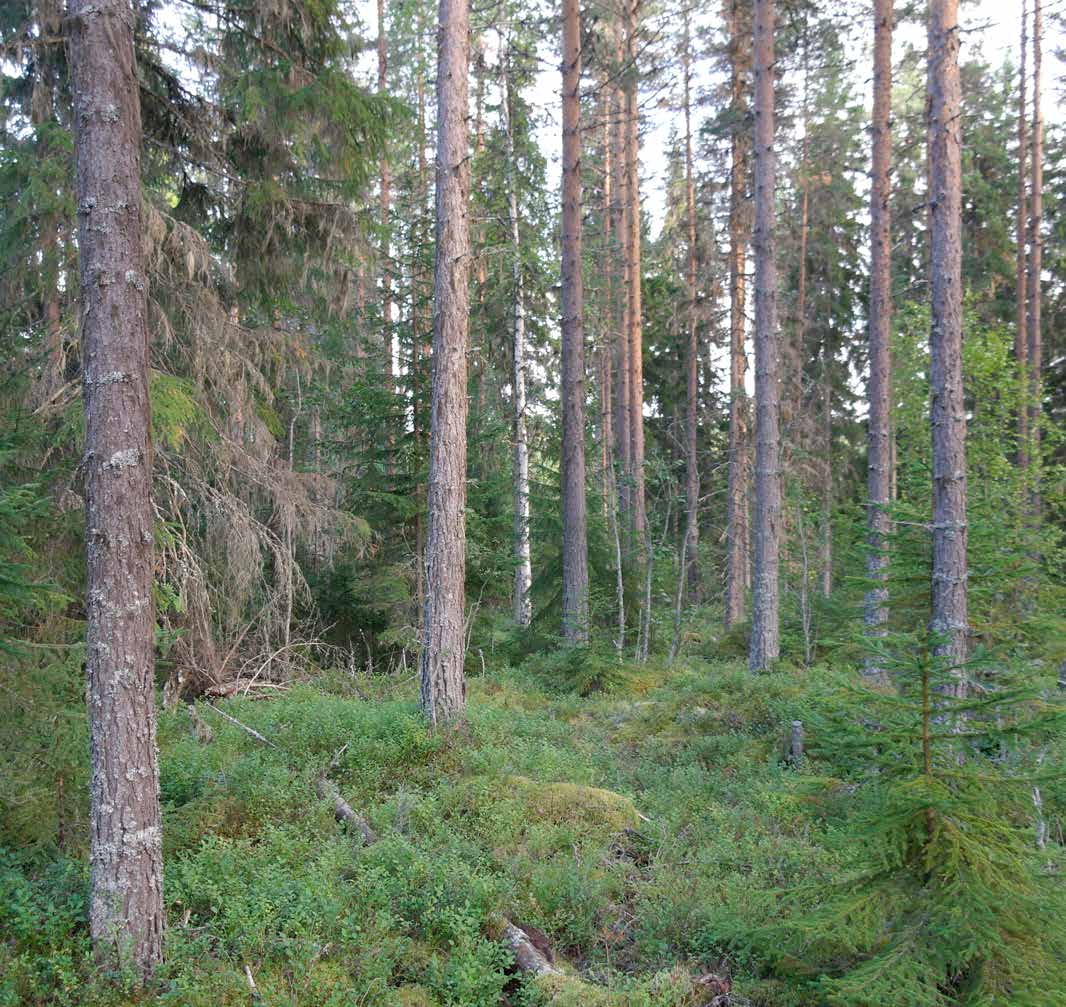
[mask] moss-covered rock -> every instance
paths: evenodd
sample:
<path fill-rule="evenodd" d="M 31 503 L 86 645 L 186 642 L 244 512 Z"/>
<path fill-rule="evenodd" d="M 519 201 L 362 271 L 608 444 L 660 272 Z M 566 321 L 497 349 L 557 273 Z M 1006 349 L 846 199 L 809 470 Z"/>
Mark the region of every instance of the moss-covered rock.
<path fill-rule="evenodd" d="M 596 787 L 565 782 L 541 783 L 517 775 L 506 780 L 529 810 L 531 817 L 557 825 L 571 825 L 581 828 L 604 829 L 614 832 L 636 827 L 641 819 L 631 800 L 612 791 Z"/>

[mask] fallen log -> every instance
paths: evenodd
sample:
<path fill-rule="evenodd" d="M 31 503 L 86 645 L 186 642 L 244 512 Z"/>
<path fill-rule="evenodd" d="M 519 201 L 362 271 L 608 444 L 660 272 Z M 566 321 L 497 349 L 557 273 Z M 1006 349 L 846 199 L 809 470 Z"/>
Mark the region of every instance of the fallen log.
<path fill-rule="evenodd" d="M 507 945 L 513 952 L 517 969 L 533 977 L 546 1002 L 554 1007 L 623 1007 L 631 1002 L 626 993 L 617 993 L 591 983 L 556 966 L 546 935 L 537 928 L 520 926 L 501 916 L 496 916 L 489 923 L 489 934 Z M 732 1007 L 731 982 L 727 976 L 709 974 L 693 977 L 679 970 L 678 978 L 689 987 L 689 999 L 684 1001 L 692 1007 Z"/>
<path fill-rule="evenodd" d="M 562 971 L 554 966 L 548 956 L 535 945 L 526 931 L 515 925 L 511 921 L 503 919 L 500 939 L 509 946 L 514 954 L 516 963 L 520 970 L 539 976 L 548 975 L 562 975 Z"/>
<path fill-rule="evenodd" d="M 366 818 L 357 812 L 345 801 L 338 788 L 332 781 L 324 777 L 319 777 L 316 783 L 316 791 L 319 797 L 324 800 L 329 800 L 333 803 L 334 813 L 337 820 L 354 828 L 361 834 L 366 845 L 372 845 L 377 838 Z"/>

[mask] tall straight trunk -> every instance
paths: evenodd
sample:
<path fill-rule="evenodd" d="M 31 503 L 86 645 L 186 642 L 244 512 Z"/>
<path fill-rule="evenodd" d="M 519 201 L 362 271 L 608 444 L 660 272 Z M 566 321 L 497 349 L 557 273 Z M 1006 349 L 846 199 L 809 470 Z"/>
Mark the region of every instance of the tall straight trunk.
<path fill-rule="evenodd" d="M 465 552 L 465 519 L 468 405 L 466 360 L 469 322 L 469 267 L 470 263 L 469 202 L 470 171 L 467 122 L 468 110 L 469 0 L 439 0 L 437 80 L 436 235 L 434 298 L 433 364 L 426 556 L 426 586 L 421 659 L 421 707 L 432 724 L 446 723 L 461 718 L 465 704 L 464 658 Z"/>
<path fill-rule="evenodd" d="M 620 660 L 624 648 L 626 626 L 624 564 L 622 542 L 621 517 L 626 511 L 627 483 L 618 476 L 627 470 L 629 440 L 627 423 L 629 412 L 628 381 L 628 343 L 625 337 L 626 308 L 623 302 L 625 286 L 622 197 L 624 172 L 623 167 L 621 116 L 623 103 L 619 86 L 613 79 L 622 65 L 623 54 L 619 26 L 616 20 L 612 25 L 614 67 L 611 80 L 606 85 L 607 104 L 605 166 L 605 214 L 607 227 L 606 266 L 608 275 L 610 355 L 605 364 L 612 372 L 613 407 L 611 411 L 610 463 L 606 471 L 608 482 L 605 492 L 608 522 L 612 534 L 615 554 L 617 629 L 615 644 Z"/>
<path fill-rule="evenodd" d="M 42 365 L 42 379 L 39 393 L 42 402 L 48 402 L 65 382 L 65 356 L 61 323 L 61 302 L 63 286 L 61 279 L 61 216 L 53 213 L 42 216 L 40 223 L 39 251 L 41 267 L 42 294 L 41 317 L 44 323 L 45 355 Z M 57 57 L 46 46 L 36 52 L 31 108 L 31 120 L 36 132 L 36 153 L 41 162 L 53 156 L 53 139 L 49 130 L 55 123 L 55 95 L 58 78 Z M 62 5 L 54 0 L 37 0 L 33 8 L 39 36 L 58 36 L 62 29 Z"/>
<path fill-rule="evenodd" d="M 700 486 L 698 447 L 698 380 L 699 358 L 697 315 L 697 260 L 695 192 L 691 122 L 691 46 L 689 16 L 687 9 L 684 16 L 683 91 L 686 160 L 687 262 L 687 330 L 686 391 L 686 530 L 684 552 L 690 602 L 698 602 L 700 593 L 699 542 L 699 508 Z"/>
<path fill-rule="evenodd" d="M 727 505 L 727 533 L 724 620 L 727 629 L 744 620 L 748 562 L 748 405 L 745 383 L 747 360 L 745 347 L 746 325 L 746 255 L 749 232 L 747 193 L 749 178 L 750 141 L 746 125 L 739 121 L 744 109 L 750 53 L 745 30 L 740 0 L 729 0 L 731 83 L 731 103 L 735 122 L 732 131 L 729 230 L 730 312 L 730 382 L 729 463 Z"/>
<path fill-rule="evenodd" d="M 501 107 L 505 126 L 509 217 L 512 247 L 512 273 L 514 309 L 513 320 L 513 510 L 513 555 L 515 566 L 513 590 L 513 616 L 517 625 L 528 626 L 532 615 L 530 590 L 531 580 L 529 460 L 526 411 L 525 308 L 518 208 L 513 112 L 510 85 L 510 53 L 508 40 L 500 62 L 502 98 Z"/>
<path fill-rule="evenodd" d="M 753 670 L 764 670 L 779 657 L 779 563 L 781 503 L 779 412 L 779 374 L 776 290 L 777 281 L 774 243 L 776 178 L 774 140 L 774 0 L 754 0 L 754 56 L 755 78 L 754 102 L 755 208 L 754 245 L 755 260 L 756 454 L 755 473 L 753 613 L 748 666 Z"/>
<path fill-rule="evenodd" d="M 564 0 L 562 32 L 562 333 L 562 458 L 561 473 L 563 540 L 562 632 L 568 642 L 587 643 L 589 628 L 584 423 L 585 369 L 583 324 L 580 93 L 581 65 L 581 30 L 579 0 Z"/>
<path fill-rule="evenodd" d="M 386 372 L 390 390 L 394 384 L 393 361 L 393 321 L 390 225 L 391 201 L 391 188 L 390 167 L 387 154 L 383 152 L 380 162 L 380 182 L 379 201 L 380 225 L 382 234 L 381 269 L 382 314 L 383 322 L 383 346 Z M 387 40 L 385 24 L 385 0 L 377 0 L 378 35 L 377 40 L 377 56 L 378 60 L 377 91 L 383 97 L 387 91 Z"/>
<path fill-rule="evenodd" d="M 624 143 L 624 98 L 622 88 L 615 83 L 610 89 L 611 169 L 611 205 L 610 212 L 612 239 L 610 264 L 614 335 L 612 361 L 615 380 L 615 470 L 622 478 L 617 480 L 619 510 L 624 514 L 629 513 L 630 485 L 630 420 L 629 313 L 628 293 L 629 283 L 626 220 L 624 205 L 626 199 Z M 624 50 L 620 26 L 615 25 L 615 61 L 618 73 L 624 64 Z"/>
<path fill-rule="evenodd" d="M 931 413 L 933 465 L 933 549 L 931 630 L 943 637 L 942 652 L 961 661 L 967 652 L 967 543 L 966 424 L 962 372 L 961 201 L 961 91 L 958 64 L 958 0 L 931 0 L 928 34 L 929 56 L 930 117 L 929 122 L 931 175 L 929 189 L 932 208 L 931 256 Z"/>
<path fill-rule="evenodd" d="M 1041 282 L 1043 245 L 1042 234 L 1043 212 L 1043 123 L 1041 74 L 1042 70 L 1043 0 L 1033 0 L 1033 95 L 1029 248 L 1027 349 L 1028 387 L 1028 435 L 1030 464 L 1034 466 L 1030 503 L 1030 511 L 1036 516 L 1040 509 L 1039 468 L 1040 420 L 1042 392 L 1042 337 L 1041 328 L 1042 298 Z"/>
<path fill-rule="evenodd" d="M 91 748 L 90 813 L 90 931 L 96 956 L 109 966 L 129 968 L 146 980 L 161 960 L 165 924 L 154 686 L 153 525 L 147 336 L 147 286 L 141 237 L 140 112 L 133 42 L 135 15 L 127 0 L 71 0 L 70 9 L 69 62 L 74 104 L 76 188 L 82 308 L 83 395 L 85 412 L 86 582 L 86 661 Z"/>
<path fill-rule="evenodd" d="M 479 160 L 485 151 L 484 121 L 485 73 L 484 39 L 481 34 L 475 32 L 473 65 L 475 85 L 474 116 L 474 152 Z M 487 402 L 487 376 L 490 345 L 483 333 L 480 345 L 472 355 L 476 374 L 475 439 L 484 428 Z M 475 285 L 479 318 L 485 318 L 485 300 L 487 284 L 486 247 L 485 228 L 480 221 L 475 225 Z M 483 477 L 493 456 L 490 452 L 475 461 L 475 473 Z M 480 188 L 481 180 L 479 176 L 476 180 Z"/>
<path fill-rule="evenodd" d="M 872 124 L 873 132 L 871 198 L 871 253 L 868 338 L 869 350 L 867 481 L 868 502 L 866 571 L 870 584 L 865 595 L 864 622 L 867 634 L 872 637 L 883 637 L 888 616 L 887 558 L 886 553 L 890 528 L 888 509 L 891 501 L 892 471 L 890 391 L 891 387 L 891 321 L 893 309 L 891 287 L 891 145 L 892 38 L 894 23 L 893 0 L 874 0 L 874 91 Z M 868 662 L 867 672 L 876 675 L 881 671 L 874 662 Z"/>
<path fill-rule="evenodd" d="M 648 561 L 648 536 L 645 491 L 644 458 L 642 322 L 642 288 L 641 209 L 639 179 L 639 109 L 637 67 L 637 38 L 640 0 L 626 0 L 625 54 L 626 58 L 626 84 L 624 91 L 625 216 L 627 275 L 627 316 L 628 370 L 631 505 L 630 509 L 631 525 L 642 563 Z"/>
<path fill-rule="evenodd" d="M 600 417 L 601 483 L 603 503 L 603 515 L 606 522 L 610 519 L 610 508 L 614 506 L 612 473 L 614 445 L 613 390 L 613 354 L 616 343 L 615 322 L 615 279 L 610 263 L 613 244 L 612 223 L 612 140 L 610 84 L 605 80 L 602 85 L 603 160 L 602 247 L 602 261 L 604 270 L 604 318 L 598 355 L 600 396 Z"/>
<path fill-rule="evenodd" d="M 1018 142 L 1016 229 L 1016 300 L 1014 349 L 1021 389 L 1025 392 L 1020 402 L 1017 419 L 1017 459 L 1019 467 L 1024 470 L 1028 466 L 1029 450 L 1028 420 L 1029 416 L 1027 401 L 1029 376 L 1028 363 L 1028 288 L 1027 255 L 1028 204 L 1027 170 L 1028 158 L 1027 101 L 1028 81 L 1026 64 L 1028 35 L 1027 3 L 1023 2 L 1021 20 L 1018 120 L 1017 128 Z"/>
<path fill-rule="evenodd" d="M 822 598 L 827 599 L 831 596 L 833 581 L 833 539 L 832 516 L 834 501 L 833 453 L 831 348 L 827 336 L 823 343 L 821 369 L 821 391 L 823 415 L 822 504 L 822 536 L 819 574 Z"/>
<path fill-rule="evenodd" d="M 414 444 L 417 452 L 422 450 L 425 425 L 423 411 L 419 401 L 423 368 L 421 359 L 431 357 L 428 337 L 432 326 L 427 318 L 424 295 L 427 284 L 420 249 L 428 244 L 428 225 L 426 218 L 429 185 L 426 152 L 427 129 L 426 124 L 426 86 L 420 62 L 416 75 L 417 143 L 416 168 L 417 189 L 416 194 L 416 229 L 419 239 L 413 250 L 411 274 L 412 370 L 412 420 Z M 415 600 L 418 612 L 423 610 L 425 594 L 425 561 L 426 529 L 420 506 L 415 511 L 415 561 L 416 579 Z M 423 20 L 420 7 L 417 18 L 418 36 L 422 36 Z M 422 502 L 424 489 L 420 484 L 416 489 L 418 503 Z"/>

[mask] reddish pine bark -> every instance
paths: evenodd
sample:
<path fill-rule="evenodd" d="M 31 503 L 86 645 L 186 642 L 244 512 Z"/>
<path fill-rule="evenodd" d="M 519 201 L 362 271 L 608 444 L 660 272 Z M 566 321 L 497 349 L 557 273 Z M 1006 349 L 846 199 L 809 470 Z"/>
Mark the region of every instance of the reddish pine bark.
<path fill-rule="evenodd" d="M 582 282 L 580 85 L 581 71 L 579 0 L 563 0 L 562 77 L 563 170 L 562 187 L 562 460 L 561 471 L 563 546 L 562 632 L 568 642 L 588 641 L 588 587 L 584 425 L 585 367 Z"/>

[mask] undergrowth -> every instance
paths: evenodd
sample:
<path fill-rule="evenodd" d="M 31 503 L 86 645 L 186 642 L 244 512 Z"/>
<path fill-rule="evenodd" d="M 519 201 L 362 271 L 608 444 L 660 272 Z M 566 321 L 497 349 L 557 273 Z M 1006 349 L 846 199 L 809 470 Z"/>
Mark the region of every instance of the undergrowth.
<path fill-rule="evenodd" d="M 864 1002 L 861 997 L 821 999 L 812 968 L 843 975 L 861 957 L 829 913 L 810 962 L 795 954 L 774 930 L 794 913 L 795 893 L 828 889 L 854 870 L 851 809 L 874 807 L 876 778 L 855 770 L 854 751 L 821 750 L 816 736 L 802 765 L 791 764 L 783 748 L 789 723 L 801 719 L 816 732 L 841 670 L 785 668 L 755 677 L 739 661 L 620 664 L 613 653 L 531 653 L 514 668 L 490 654 L 486 674 L 470 679 L 469 721 L 459 734 L 432 734 L 417 714 L 414 679 L 336 675 L 265 701 L 227 699 L 224 710 L 271 741 L 268 748 L 201 703 L 198 716 L 212 728 L 213 740 L 198 738 L 186 709 L 166 712 L 160 724 L 168 956 L 156 990 L 137 995 L 117 977 L 93 970 L 83 913 L 87 880 L 82 846 L 55 840 L 55 808 L 37 786 L 19 812 L 19 782 L 55 742 L 42 732 L 16 749 L 0 827 L 0 1005 L 247 1005 L 251 975 L 262 1003 L 277 1007 L 380 1005 L 384 1007 L 529 1007 L 572 1004 L 683 1007 L 701 1003 L 688 977 L 710 972 L 732 975 L 735 1003 L 779 1007 Z M 491 921 L 501 916 L 544 931 L 570 978 L 536 986 L 516 975 L 510 953 L 493 937 Z M 330 804 L 315 797 L 315 778 L 328 768 L 348 803 L 365 814 L 379 840 L 370 846 L 335 822 Z M 1062 788 L 1047 782 L 1043 817 L 1057 822 Z M 63 704 L 74 704 L 78 670 L 72 661 Z M 1041 741 L 1050 759 L 1059 743 L 1048 737 Z M 1032 828 L 1013 804 L 1018 830 Z M 83 766 L 67 778 L 84 788 Z"/>

